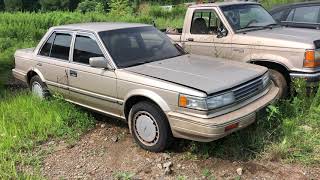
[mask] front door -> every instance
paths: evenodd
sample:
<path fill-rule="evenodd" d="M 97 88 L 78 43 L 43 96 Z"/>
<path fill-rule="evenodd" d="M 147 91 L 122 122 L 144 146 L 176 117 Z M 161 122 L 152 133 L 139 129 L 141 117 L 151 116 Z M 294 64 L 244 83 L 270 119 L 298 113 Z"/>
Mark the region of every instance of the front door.
<path fill-rule="evenodd" d="M 69 77 L 70 100 L 81 105 L 116 116 L 120 116 L 120 106 L 118 100 L 116 99 L 117 95 L 116 84 L 116 76 L 113 70 L 111 70 L 100 68 L 94 68 L 89 65 L 89 59 L 92 57 L 105 57 L 100 48 L 94 35 L 86 33 L 77 33 L 75 38 L 73 54 L 72 59 L 68 73 Z"/>
<path fill-rule="evenodd" d="M 226 30 L 224 26 L 216 12 L 212 9 L 208 10 L 204 9 L 202 10 L 196 10 L 194 11 L 190 28 L 186 30 L 184 41 L 185 40 L 184 48 L 185 47 L 187 52 L 194 54 L 204 55 L 208 56 L 224 58 L 230 58 L 231 56 L 230 51 L 231 53 L 231 34 L 223 37 L 218 37 L 218 31 Z"/>

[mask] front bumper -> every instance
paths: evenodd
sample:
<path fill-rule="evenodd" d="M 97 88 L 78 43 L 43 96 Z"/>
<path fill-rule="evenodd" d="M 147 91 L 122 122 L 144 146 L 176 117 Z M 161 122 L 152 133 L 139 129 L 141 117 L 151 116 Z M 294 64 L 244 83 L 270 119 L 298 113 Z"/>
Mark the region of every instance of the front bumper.
<path fill-rule="evenodd" d="M 296 72 L 292 72 L 294 73 L 290 73 L 291 80 L 292 79 L 301 78 L 306 80 L 308 84 L 309 83 L 318 83 L 320 80 L 320 72 L 314 73 L 308 73 Z"/>
<path fill-rule="evenodd" d="M 256 118 L 256 112 L 265 107 L 271 103 L 276 99 L 279 89 L 272 84 L 265 95 L 256 100 L 249 104 L 239 109 L 234 111 L 217 117 L 206 119 L 180 113 L 176 112 L 169 112 L 168 117 L 172 130 L 174 136 L 180 138 L 204 142 L 209 142 L 223 137 L 233 132 L 248 126 L 254 122 Z M 225 129 L 230 127 L 234 127 L 229 130 Z"/>

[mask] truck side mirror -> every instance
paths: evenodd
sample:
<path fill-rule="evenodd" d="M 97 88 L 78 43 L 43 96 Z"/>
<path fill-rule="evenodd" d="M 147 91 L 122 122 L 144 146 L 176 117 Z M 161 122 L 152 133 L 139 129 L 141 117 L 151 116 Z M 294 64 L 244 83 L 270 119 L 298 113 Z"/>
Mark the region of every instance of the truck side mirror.
<path fill-rule="evenodd" d="M 90 58 L 89 59 L 89 63 L 91 67 L 100 68 L 105 68 L 110 69 L 110 65 L 109 65 L 107 60 L 103 57 L 92 57 Z"/>
<path fill-rule="evenodd" d="M 228 31 L 224 28 L 219 28 L 217 31 L 217 38 L 222 38 L 228 35 Z"/>

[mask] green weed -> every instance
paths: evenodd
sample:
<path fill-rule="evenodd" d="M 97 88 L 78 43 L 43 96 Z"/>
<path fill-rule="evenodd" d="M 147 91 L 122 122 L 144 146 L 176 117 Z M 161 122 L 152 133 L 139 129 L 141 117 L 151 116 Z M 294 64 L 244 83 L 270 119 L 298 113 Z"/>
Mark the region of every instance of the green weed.
<path fill-rule="evenodd" d="M 16 95 L 13 95 L 5 92 L 7 98 L 0 100 L 0 178 L 2 179 L 15 178 L 13 179 L 31 176 L 37 176 L 37 172 L 27 174 L 21 169 L 28 166 L 36 167 L 40 165 L 40 160 L 30 154 L 35 147 L 40 144 L 49 139 L 62 138 L 68 140 L 78 138 L 81 133 L 93 126 L 93 119 L 85 113 L 80 111 L 74 106 L 63 101 L 58 100 L 42 101 L 37 98 L 33 97 L 28 93 L 21 92 Z"/>

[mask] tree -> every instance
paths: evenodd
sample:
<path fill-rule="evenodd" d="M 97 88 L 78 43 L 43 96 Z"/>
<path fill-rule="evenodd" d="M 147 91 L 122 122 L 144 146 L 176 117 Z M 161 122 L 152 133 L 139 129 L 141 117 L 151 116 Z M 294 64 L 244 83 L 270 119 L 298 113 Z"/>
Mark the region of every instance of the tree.
<path fill-rule="evenodd" d="M 133 9 L 132 9 L 128 0 L 110 0 L 109 2 L 110 12 L 111 14 L 119 16 L 124 16 L 128 14 L 131 14 L 133 11 Z"/>
<path fill-rule="evenodd" d="M 22 0 L 4 0 L 5 10 L 8 11 L 17 11 L 22 10 L 23 6 L 23 4 Z"/>
<path fill-rule="evenodd" d="M 80 0 L 71 0 L 69 4 L 69 10 L 73 11 L 73 10 L 77 9 L 78 5 L 80 2 Z"/>
<path fill-rule="evenodd" d="M 49 11 L 62 10 L 69 10 L 70 0 L 40 0 L 41 9 L 45 11 Z"/>
<path fill-rule="evenodd" d="M 22 0 L 23 4 L 23 6 L 22 10 L 27 11 L 36 11 L 40 9 L 40 7 L 39 0 Z"/>
<path fill-rule="evenodd" d="M 0 11 L 4 11 L 5 7 L 4 2 L 3 0 L 0 0 Z"/>
<path fill-rule="evenodd" d="M 78 6 L 77 10 L 83 13 L 90 12 L 94 12 L 92 11 L 99 12 L 104 12 L 104 5 L 100 2 L 95 1 L 97 0 L 84 0 L 84 1 L 78 4 Z"/>

